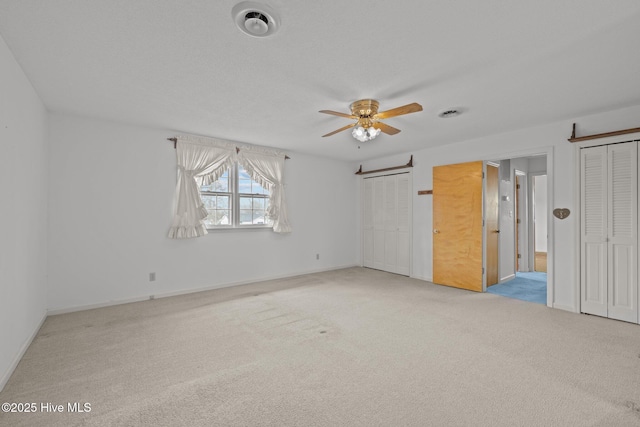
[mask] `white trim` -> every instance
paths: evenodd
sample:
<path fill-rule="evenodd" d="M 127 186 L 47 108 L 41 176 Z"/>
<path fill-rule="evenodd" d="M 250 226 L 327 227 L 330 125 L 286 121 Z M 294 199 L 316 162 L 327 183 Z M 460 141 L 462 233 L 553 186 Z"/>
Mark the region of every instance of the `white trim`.
<path fill-rule="evenodd" d="M 580 149 L 582 148 L 580 144 L 575 144 L 574 149 L 574 212 L 575 216 L 574 231 L 576 238 L 574 239 L 575 257 L 576 260 L 574 268 L 575 273 L 574 294 L 574 311 L 580 313 L 582 309 L 581 304 L 581 255 L 581 242 L 582 238 L 581 221 L 581 170 Z"/>
<path fill-rule="evenodd" d="M 573 307 L 566 305 L 554 303 L 552 307 L 552 308 L 579 314 L 579 311 L 576 311 L 575 307 Z"/>
<path fill-rule="evenodd" d="M 554 259 L 555 246 L 554 221 L 553 210 L 555 205 L 554 184 L 554 167 L 553 146 L 549 151 L 546 158 L 547 162 L 547 307 L 554 307 L 555 296 L 554 277 L 555 266 Z"/>
<path fill-rule="evenodd" d="M 427 277 L 417 276 L 411 275 L 410 278 L 414 279 L 428 282 L 433 283 L 433 281 L 432 277 Z"/>
<path fill-rule="evenodd" d="M 12 375 L 29 347 L 37 335 L 39 331 L 44 323 L 48 315 L 46 309 L 36 327 L 25 341 L 18 352 L 17 352 L 7 370 L 0 379 L 0 393 L 2 391 Z"/>
<path fill-rule="evenodd" d="M 364 192 L 365 187 L 364 184 L 364 180 L 360 176 L 359 183 L 358 194 L 360 207 L 358 215 L 359 219 L 359 226 L 360 242 L 359 267 L 364 267 L 364 212 L 364 205 L 365 201 Z"/>
<path fill-rule="evenodd" d="M 483 161 L 482 170 L 481 199 L 482 232 L 482 275 L 481 279 L 482 283 L 482 293 L 487 292 L 487 229 L 486 225 L 487 183 L 488 170 L 487 166 L 490 166 L 497 167 L 499 174 L 499 164 L 496 166 L 496 163 L 488 161 Z M 498 244 L 498 267 L 497 265 L 498 275 L 500 270 L 499 241 Z M 498 189 L 498 198 L 499 196 L 499 187 Z M 498 186 L 499 184 L 499 177 L 498 179 Z"/>
<path fill-rule="evenodd" d="M 516 276 L 515 272 L 514 274 L 507 275 L 506 277 L 499 279 L 499 284 L 501 284 L 510 280 L 514 279 Z"/>
<path fill-rule="evenodd" d="M 524 172 L 516 169 L 514 169 L 514 189 L 518 194 L 517 198 L 519 205 L 516 209 L 521 220 L 520 225 L 517 222 L 518 217 L 514 218 L 515 224 L 517 228 L 517 234 L 516 245 L 517 253 L 522 257 L 516 260 L 518 267 L 515 272 L 525 272 L 530 271 L 529 264 L 529 249 L 528 245 L 529 239 L 529 219 L 528 180 L 528 172 Z M 518 177 L 522 177 L 520 190 L 516 189 L 515 180 Z M 523 209 L 519 209 L 521 205 Z M 522 252 L 519 251 L 522 247 Z"/>
<path fill-rule="evenodd" d="M 350 264 L 346 265 L 328 268 L 303 271 L 282 275 L 271 276 L 242 281 L 230 282 L 209 286 L 181 290 L 141 296 L 92 304 L 83 305 L 57 309 L 48 310 L 47 315 L 53 315 L 64 314 L 69 313 L 130 303 L 170 297 L 174 296 L 190 294 L 218 289 L 244 285 L 279 279 L 288 278 L 304 275 L 337 270 L 354 267 L 360 267 L 356 264 Z"/>

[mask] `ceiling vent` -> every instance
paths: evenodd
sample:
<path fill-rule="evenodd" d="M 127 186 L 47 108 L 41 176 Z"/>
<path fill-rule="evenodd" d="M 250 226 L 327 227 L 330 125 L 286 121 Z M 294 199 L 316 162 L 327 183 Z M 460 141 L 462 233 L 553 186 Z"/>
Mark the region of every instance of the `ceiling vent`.
<path fill-rule="evenodd" d="M 449 109 L 444 111 L 443 111 L 437 115 L 441 118 L 451 118 L 459 116 L 461 114 L 461 110 L 457 109 Z"/>
<path fill-rule="evenodd" d="M 272 35 L 279 29 L 279 19 L 273 10 L 266 5 L 251 1 L 243 1 L 232 8 L 232 16 L 238 28 L 247 35 L 254 37 L 267 37 Z"/>

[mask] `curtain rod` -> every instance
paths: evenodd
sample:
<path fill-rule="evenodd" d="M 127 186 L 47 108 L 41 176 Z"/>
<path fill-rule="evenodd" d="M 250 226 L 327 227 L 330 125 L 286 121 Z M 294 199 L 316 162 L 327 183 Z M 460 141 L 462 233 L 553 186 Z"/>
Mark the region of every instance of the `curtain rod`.
<path fill-rule="evenodd" d="M 167 140 L 172 141 L 174 144 L 174 149 L 176 149 L 177 145 L 177 138 L 167 138 Z M 291 158 L 287 155 L 285 155 L 285 160 L 289 159 Z M 236 152 L 239 152 L 240 150 L 240 149 L 236 147 Z"/>

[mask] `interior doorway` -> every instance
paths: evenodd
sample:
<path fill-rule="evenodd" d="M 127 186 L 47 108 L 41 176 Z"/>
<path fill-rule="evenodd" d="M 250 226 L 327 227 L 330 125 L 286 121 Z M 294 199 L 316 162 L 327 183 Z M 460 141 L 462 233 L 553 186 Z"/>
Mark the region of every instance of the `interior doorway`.
<path fill-rule="evenodd" d="M 534 271 L 536 248 L 534 244 L 536 224 L 533 208 L 535 204 L 533 176 L 547 176 L 547 154 L 534 156 L 488 161 L 479 161 L 452 165 L 434 166 L 433 172 L 433 282 L 480 292 L 484 291 L 547 305 L 552 296 L 548 296 L 549 281 L 545 272 Z M 538 196 L 543 197 L 547 203 L 537 203 L 541 209 L 537 216 L 546 220 L 551 205 L 549 192 L 540 191 L 540 187 L 553 185 L 550 178 L 543 182 L 538 180 Z M 492 198 L 489 182 L 494 176 L 497 181 L 497 194 Z M 496 266 L 497 279 L 489 278 L 491 265 Z M 543 238 L 548 240 L 546 228 L 538 225 L 538 231 L 542 230 Z M 488 213 L 497 211 L 497 221 L 493 220 Z M 546 247 L 538 243 L 538 249 L 546 254 Z M 489 238 L 495 238 L 496 244 L 492 246 Z M 493 254 L 497 254 L 497 263 L 492 260 Z"/>
<path fill-rule="evenodd" d="M 506 159 L 500 161 L 500 258 L 501 272 L 499 284 L 487 288 L 488 292 L 504 296 L 543 304 L 547 304 L 547 241 L 548 237 L 547 220 L 550 202 L 548 200 L 547 160 L 546 155 Z"/>

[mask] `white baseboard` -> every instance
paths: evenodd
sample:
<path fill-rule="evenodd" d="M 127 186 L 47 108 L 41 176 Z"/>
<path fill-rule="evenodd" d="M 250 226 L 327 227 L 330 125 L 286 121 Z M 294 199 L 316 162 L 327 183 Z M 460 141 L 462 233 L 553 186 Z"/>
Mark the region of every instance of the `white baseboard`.
<path fill-rule="evenodd" d="M 419 276 L 415 275 L 411 275 L 410 277 L 414 279 L 425 281 L 433 283 L 432 278 Z"/>
<path fill-rule="evenodd" d="M 579 310 L 576 309 L 576 307 L 555 303 L 552 306 L 552 308 L 558 309 L 575 313 L 579 313 Z"/>
<path fill-rule="evenodd" d="M 6 372 L 2 376 L 0 379 L 0 392 L 2 391 L 13 373 L 27 350 L 35 338 L 47 317 L 47 312 L 45 311 L 42 316 L 36 327 L 32 332 L 30 336 L 25 341 L 18 352 L 14 357 Z"/>
<path fill-rule="evenodd" d="M 354 267 L 359 267 L 355 264 L 337 266 L 328 268 L 303 271 L 281 275 L 261 277 L 243 281 L 231 282 L 202 287 L 159 293 L 148 295 L 144 295 L 123 299 L 107 301 L 93 304 L 75 306 L 48 310 L 48 315 L 55 315 L 106 307 L 117 305 L 175 296 L 188 294 L 212 290 L 261 282 L 287 278 L 310 274 L 336 270 Z"/>
<path fill-rule="evenodd" d="M 499 282 L 500 284 L 510 280 L 516 277 L 516 274 L 514 273 L 500 279 Z"/>

